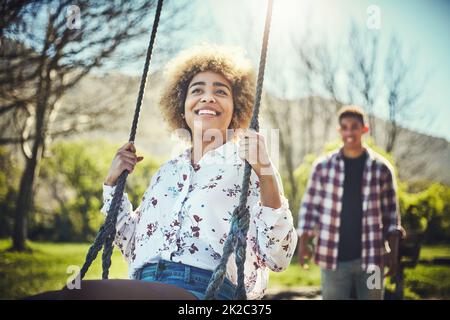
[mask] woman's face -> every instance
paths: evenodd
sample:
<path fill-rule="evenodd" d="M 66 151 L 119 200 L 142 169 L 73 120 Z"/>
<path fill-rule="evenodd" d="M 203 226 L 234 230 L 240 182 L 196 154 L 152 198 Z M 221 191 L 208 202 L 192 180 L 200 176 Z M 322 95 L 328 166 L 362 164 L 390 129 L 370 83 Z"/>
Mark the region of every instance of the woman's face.
<path fill-rule="evenodd" d="M 209 71 L 197 73 L 190 82 L 188 86 L 184 109 L 185 117 L 187 124 L 193 133 L 198 134 L 201 132 L 202 138 L 206 130 L 211 130 L 206 133 L 210 136 L 220 132 L 223 139 L 232 119 L 233 113 L 233 103 L 232 88 L 230 82 L 221 74 Z"/>

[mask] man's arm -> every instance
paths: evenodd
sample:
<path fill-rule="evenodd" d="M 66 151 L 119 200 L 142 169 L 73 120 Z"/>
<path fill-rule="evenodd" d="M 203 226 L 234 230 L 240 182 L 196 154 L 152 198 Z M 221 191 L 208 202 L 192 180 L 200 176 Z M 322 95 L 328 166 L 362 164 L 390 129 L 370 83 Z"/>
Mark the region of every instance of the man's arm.
<path fill-rule="evenodd" d="M 383 230 L 384 238 L 388 246 L 386 249 L 387 253 L 385 257 L 385 264 L 388 269 L 386 276 L 392 276 L 396 274 L 398 267 L 399 243 L 402 236 L 404 236 L 404 230 L 401 226 L 401 221 L 398 201 L 396 180 L 392 169 L 386 166 L 386 169 L 382 186 L 381 199 L 383 219 Z"/>
<path fill-rule="evenodd" d="M 312 257 L 312 251 L 309 245 L 310 240 L 314 235 L 314 230 L 319 218 L 318 207 L 320 203 L 320 191 L 322 187 L 321 185 L 320 176 L 321 165 L 318 164 L 313 167 L 312 173 L 308 181 L 307 187 L 300 207 L 298 218 L 298 225 L 297 232 L 299 237 L 298 254 L 299 263 L 301 266 L 305 266 L 305 258 L 308 259 Z"/>

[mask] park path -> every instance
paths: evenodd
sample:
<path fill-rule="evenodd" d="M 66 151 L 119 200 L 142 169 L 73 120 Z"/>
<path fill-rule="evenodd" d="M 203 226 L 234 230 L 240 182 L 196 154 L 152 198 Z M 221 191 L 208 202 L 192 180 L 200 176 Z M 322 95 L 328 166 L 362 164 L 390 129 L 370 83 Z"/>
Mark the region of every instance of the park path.
<path fill-rule="evenodd" d="M 263 300 L 320 300 L 322 299 L 320 287 L 312 286 L 302 286 L 300 287 L 292 287 L 288 289 L 284 288 L 270 288 L 267 292 Z"/>

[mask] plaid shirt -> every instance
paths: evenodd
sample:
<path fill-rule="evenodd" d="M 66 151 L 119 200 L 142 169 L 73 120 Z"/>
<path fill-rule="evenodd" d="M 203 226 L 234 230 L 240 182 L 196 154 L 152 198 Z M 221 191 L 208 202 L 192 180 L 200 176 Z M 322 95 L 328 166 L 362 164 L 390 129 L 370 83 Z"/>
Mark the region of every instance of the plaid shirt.
<path fill-rule="evenodd" d="M 326 269 L 336 269 L 337 264 L 340 220 L 345 173 L 344 168 L 343 150 L 339 149 L 316 161 L 304 195 L 299 213 L 299 219 L 297 231 L 299 236 L 306 232 L 317 235 L 317 243 L 314 258 L 315 263 Z M 363 211 L 362 220 L 362 265 L 364 269 L 374 266 L 383 266 L 384 244 L 387 234 L 397 230 L 401 232 L 399 208 L 397 200 L 395 176 L 390 165 L 382 156 L 365 146 L 368 155 L 363 173 L 362 190 L 362 207 Z"/>

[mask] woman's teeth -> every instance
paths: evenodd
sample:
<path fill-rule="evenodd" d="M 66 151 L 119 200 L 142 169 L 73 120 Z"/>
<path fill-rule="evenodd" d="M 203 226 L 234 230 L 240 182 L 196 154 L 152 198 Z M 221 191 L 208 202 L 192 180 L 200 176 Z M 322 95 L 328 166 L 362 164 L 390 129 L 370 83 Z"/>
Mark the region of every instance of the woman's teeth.
<path fill-rule="evenodd" d="M 198 113 L 198 115 L 209 114 L 207 115 L 212 115 L 216 116 L 218 114 L 215 111 L 211 110 L 199 110 Z"/>

